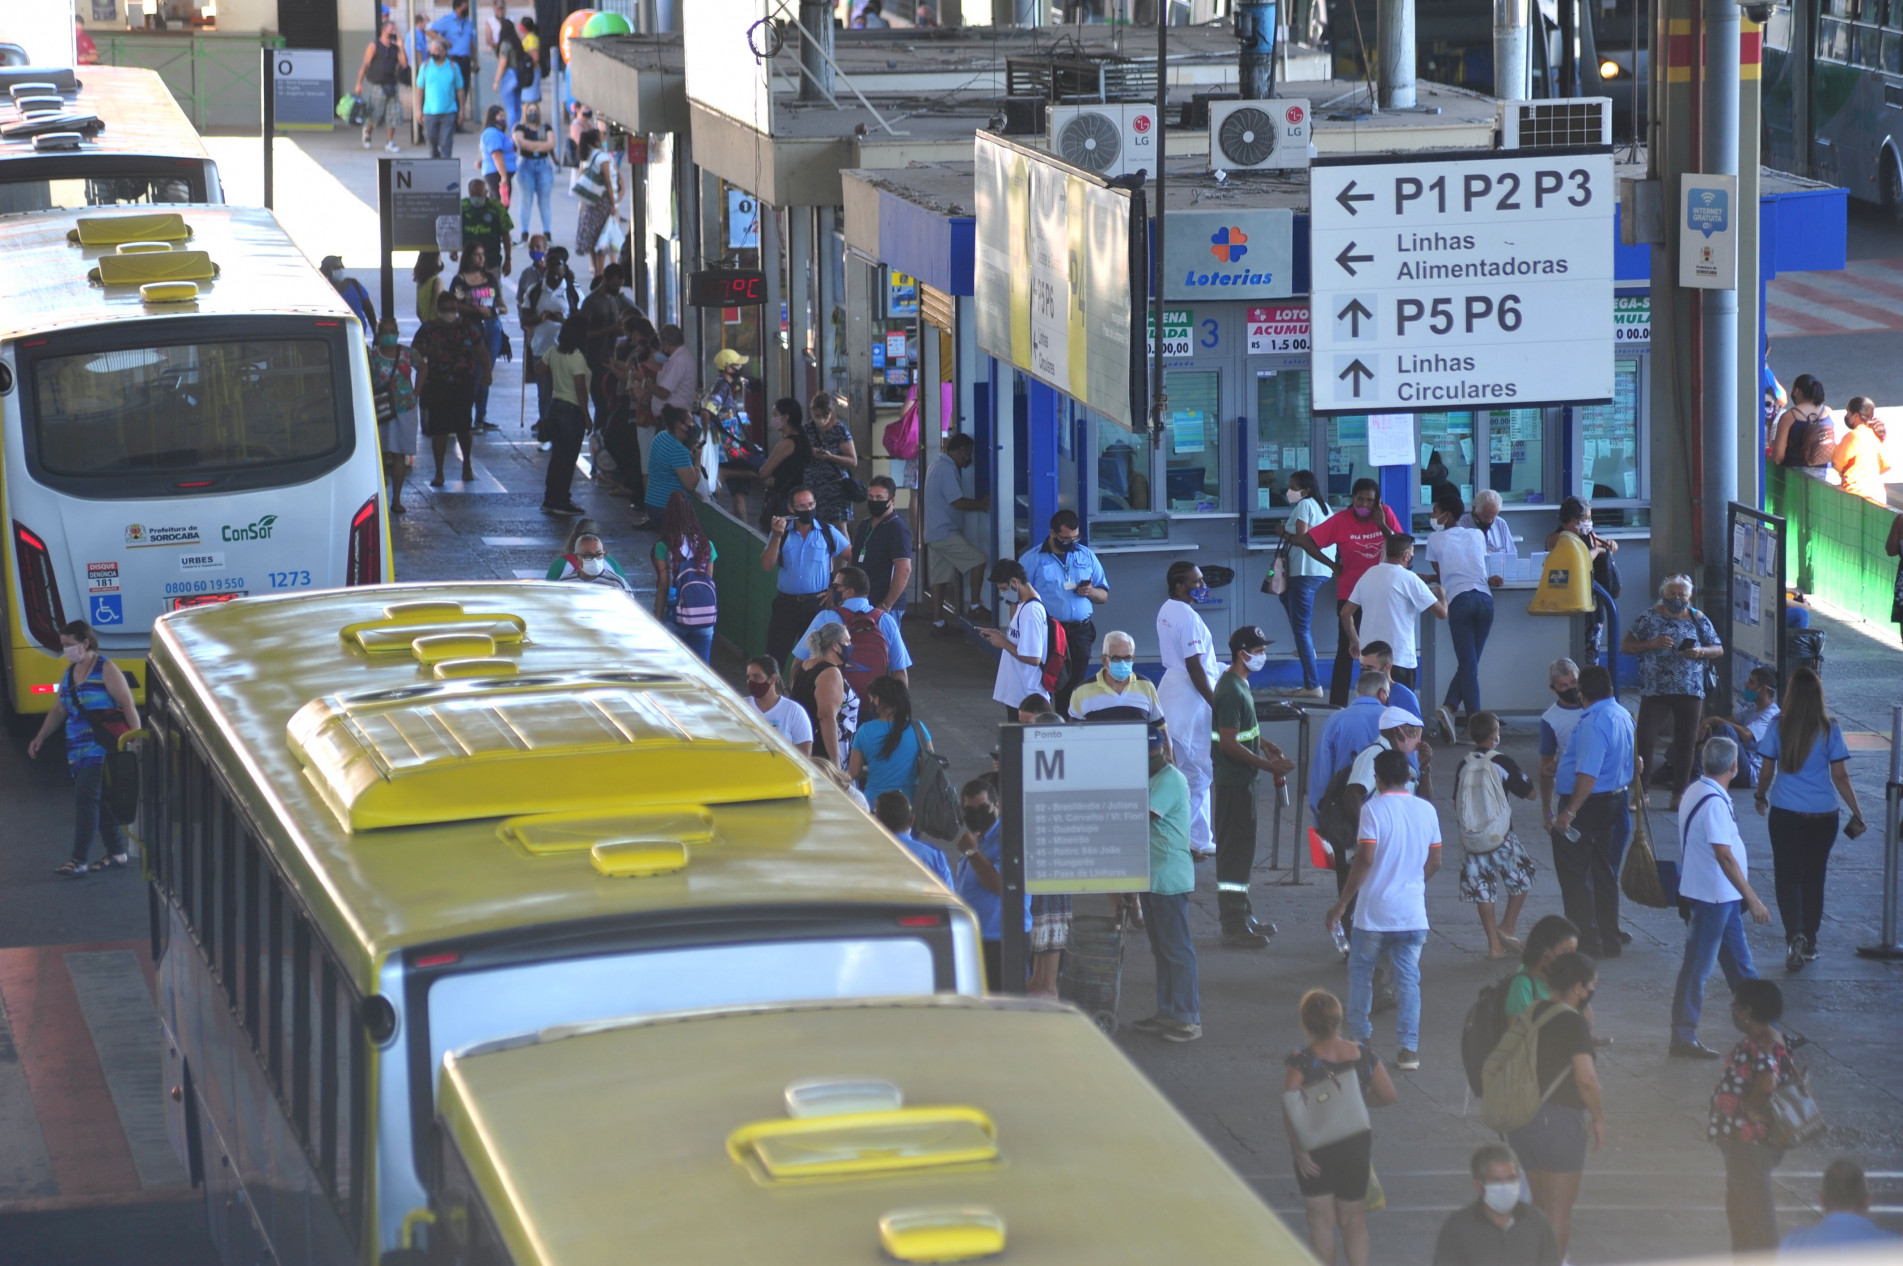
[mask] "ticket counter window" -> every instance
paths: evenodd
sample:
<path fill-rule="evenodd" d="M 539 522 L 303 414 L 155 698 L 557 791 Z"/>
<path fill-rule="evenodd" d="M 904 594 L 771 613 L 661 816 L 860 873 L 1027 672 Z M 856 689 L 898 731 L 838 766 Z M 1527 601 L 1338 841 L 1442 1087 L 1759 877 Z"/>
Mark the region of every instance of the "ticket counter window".
<path fill-rule="evenodd" d="M 1368 425 L 1366 415 L 1330 415 L 1327 426 L 1327 466 L 1325 483 L 1327 499 L 1332 507 L 1339 508 L 1348 504 L 1354 481 L 1359 478 L 1378 478 L 1377 470 L 1368 461 Z M 1318 478 L 1323 474 L 1316 471 Z"/>
<path fill-rule="evenodd" d="M 1148 513 L 1152 511 L 1150 468 L 1151 445 L 1146 437 L 1100 418 L 1093 424 L 1097 456 L 1095 474 L 1096 502 L 1095 509 L 1098 514 Z"/>
<path fill-rule="evenodd" d="M 1165 371 L 1168 412 L 1164 472 L 1164 509 L 1173 514 L 1207 513 L 1222 510 L 1221 452 L 1224 432 L 1219 397 L 1220 373 L 1213 371 Z"/>
<path fill-rule="evenodd" d="M 1475 449 L 1474 415 L 1469 412 L 1419 413 L 1417 423 L 1419 454 L 1419 506 L 1431 506 L 1434 487 L 1443 482 L 1452 483 L 1461 493 L 1463 500 L 1470 501 L 1474 492 L 1473 465 Z"/>
<path fill-rule="evenodd" d="M 1498 493 L 1506 506 L 1536 504 L 1547 501 L 1545 467 L 1545 412 L 1536 409 L 1486 411 L 1482 416 L 1489 456 L 1486 485 Z"/>
<path fill-rule="evenodd" d="M 1580 408 L 1577 413 L 1579 450 L 1574 469 L 1574 485 L 1578 495 L 1593 501 L 1633 500 L 1644 498 L 1643 468 L 1639 457 L 1638 412 L 1642 373 L 1639 357 L 1622 357 L 1615 360 L 1614 394 L 1611 403 Z"/>
<path fill-rule="evenodd" d="M 1316 470 L 1312 462 L 1313 419 L 1310 410 L 1310 373 L 1306 370 L 1260 371 L 1256 377 L 1256 476 L 1252 505 L 1244 508 L 1258 511 L 1286 510 L 1284 496 L 1291 473 L 1301 470 Z"/>

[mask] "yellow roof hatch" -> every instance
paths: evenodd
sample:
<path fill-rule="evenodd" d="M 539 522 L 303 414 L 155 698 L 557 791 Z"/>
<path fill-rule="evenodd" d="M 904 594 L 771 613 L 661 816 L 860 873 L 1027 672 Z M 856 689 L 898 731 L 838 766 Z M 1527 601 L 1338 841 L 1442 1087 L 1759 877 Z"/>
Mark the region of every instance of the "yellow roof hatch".
<path fill-rule="evenodd" d="M 192 230 L 180 212 L 163 212 L 159 213 L 105 217 L 80 217 L 75 228 L 68 233 L 68 240 L 83 246 L 114 246 L 128 242 L 144 240 L 185 241 L 192 237 Z"/>
<path fill-rule="evenodd" d="M 535 857 L 587 852 L 596 871 L 609 878 L 651 877 L 679 872 L 689 866 L 692 848 L 713 843 L 715 835 L 712 812 L 700 805 L 657 806 L 646 812 L 614 814 L 563 812 L 509 818 L 498 826 L 498 836 Z"/>
<path fill-rule="evenodd" d="M 992 1210 L 981 1206 L 959 1206 L 893 1210 L 879 1218 L 880 1243 L 885 1252 L 898 1261 L 912 1263 L 942 1263 L 971 1261 L 1003 1253 L 1006 1245 L 1005 1220 Z"/>
<path fill-rule="evenodd" d="M 812 784 L 805 764 L 768 739 L 737 710 L 743 705 L 694 681 L 661 674 L 596 670 L 476 677 L 324 697 L 305 704 L 287 724 L 289 744 L 311 782 L 347 829 L 356 830 L 556 813 L 643 814 L 657 809 L 809 797 Z"/>
<path fill-rule="evenodd" d="M 122 255 L 168 252 L 172 249 L 171 243 L 159 240 L 148 240 L 122 243 L 118 245 L 116 253 Z"/>
<path fill-rule="evenodd" d="M 508 676 L 517 674 L 520 668 L 515 661 L 497 657 L 478 657 L 480 658 L 447 659 L 437 660 L 431 666 L 435 678 L 447 680 L 477 677 Z"/>
<path fill-rule="evenodd" d="M 999 1159 L 996 1127 L 988 1115 L 975 1107 L 948 1105 L 757 1121 L 735 1130 L 726 1141 L 729 1155 L 764 1183 L 882 1176 L 922 1169 L 993 1164 Z"/>
<path fill-rule="evenodd" d="M 181 281 L 210 281 L 218 275 L 218 268 L 205 251 L 173 250 L 161 253 L 116 254 L 100 257 L 87 276 L 97 284 L 112 286 Z"/>
<path fill-rule="evenodd" d="M 430 644 L 435 637 L 456 635 L 469 639 L 462 655 L 490 656 L 501 646 L 518 646 L 526 642 L 526 622 L 520 615 L 504 612 L 467 612 L 458 601 L 425 600 L 387 605 L 380 618 L 348 624 L 339 631 L 344 643 L 370 655 L 410 654 L 427 664 L 417 643 Z"/>

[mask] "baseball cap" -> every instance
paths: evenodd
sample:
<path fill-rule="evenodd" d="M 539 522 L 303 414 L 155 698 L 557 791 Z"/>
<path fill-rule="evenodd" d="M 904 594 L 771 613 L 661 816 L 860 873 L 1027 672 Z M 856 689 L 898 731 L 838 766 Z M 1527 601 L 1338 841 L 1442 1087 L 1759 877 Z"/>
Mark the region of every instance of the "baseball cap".
<path fill-rule="evenodd" d="M 1228 645 L 1232 652 L 1268 646 L 1270 639 L 1259 626 L 1250 625 L 1238 628 L 1231 634 Z"/>
<path fill-rule="evenodd" d="M 742 365 L 746 362 L 746 356 L 735 349 L 724 348 L 714 353 L 713 364 L 716 370 L 725 370 L 731 367 Z"/>
<path fill-rule="evenodd" d="M 320 263 L 320 272 L 328 273 L 334 270 L 340 270 L 344 268 L 344 264 L 340 256 L 332 254 L 324 257 Z"/>
<path fill-rule="evenodd" d="M 1401 707 L 1387 706 L 1383 711 L 1379 719 L 1378 728 L 1382 731 L 1405 726 L 1423 727 L 1424 723 L 1421 718 Z"/>
<path fill-rule="evenodd" d="M 1166 747 L 1168 740 L 1167 730 L 1161 724 L 1150 724 L 1147 730 L 1148 747 L 1152 750 L 1161 750 Z"/>

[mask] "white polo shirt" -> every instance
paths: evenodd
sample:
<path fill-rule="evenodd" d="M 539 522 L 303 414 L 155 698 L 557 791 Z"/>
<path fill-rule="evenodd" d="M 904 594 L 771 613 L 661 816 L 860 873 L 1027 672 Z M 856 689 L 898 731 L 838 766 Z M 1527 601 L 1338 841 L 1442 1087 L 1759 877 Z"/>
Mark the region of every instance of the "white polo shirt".
<path fill-rule="evenodd" d="M 1437 530 L 1429 536 L 1426 545 L 1426 557 L 1429 563 L 1438 567 L 1440 580 L 1448 603 L 1465 592 L 1476 591 L 1489 593 L 1487 562 L 1487 539 L 1477 528 L 1457 527 Z"/>
<path fill-rule="evenodd" d="M 1015 709 L 1028 695 L 1043 694 L 1043 661 L 1048 652 L 1048 614 L 1042 603 L 1034 598 L 1017 604 L 1006 630 L 1007 641 L 1016 654 L 1035 657 L 1038 662 L 1026 664 L 1009 652 L 1000 651 L 994 686 L 994 701 Z"/>
<path fill-rule="evenodd" d="M 1682 795 L 1678 826 L 1683 843 L 1679 892 L 1685 898 L 1716 904 L 1740 901 L 1743 896 L 1727 878 L 1718 863 L 1713 845 L 1728 846 L 1741 873 L 1748 873 L 1747 851 L 1736 822 L 1735 810 L 1729 791 L 1708 777 L 1701 777 Z"/>
<path fill-rule="evenodd" d="M 1354 928 L 1375 932 L 1426 931 L 1429 927 L 1425 898 L 1425 865 L 1432 850 L 1442 843 L 1437 811 L 1431 802 L 1404 791 L 1390 791 L 1371 796 L 1362 808 L 1357 838 L 1364 846 L 1372 842 L 1375 860 L 1358 893 Z"/>
<path fill-rule="evenodd" d="M 1397 564 L 1384 562 L 1368 569 L 1357 582 L 1349 599 L 1361 609 L 1360 642 L 1363 646 L 1375 641 L 1386 641 L 1392 649 L 1392 661 L 1395 666 L 1410 669 L 1418 667 L 1419 618 L 1421 613 L 1433 607 L 1437 600 L 1419 576 Z"/>

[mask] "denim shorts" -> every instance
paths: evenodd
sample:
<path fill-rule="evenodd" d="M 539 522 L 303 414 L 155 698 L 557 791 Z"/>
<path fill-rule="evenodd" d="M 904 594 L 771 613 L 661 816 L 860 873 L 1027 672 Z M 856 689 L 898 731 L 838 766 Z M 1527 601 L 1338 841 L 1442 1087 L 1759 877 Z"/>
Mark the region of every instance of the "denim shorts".
<path fill-rule="evenodd" d="M 1548 1100 L 1532 1121 L 1506 1136 L 1526 1169 L 1552 1173 L 1577 1173 L 1583 1171 L 1588 1146 L 1587 1113 L 1584 1109 L 1560 1105 Z"/>

